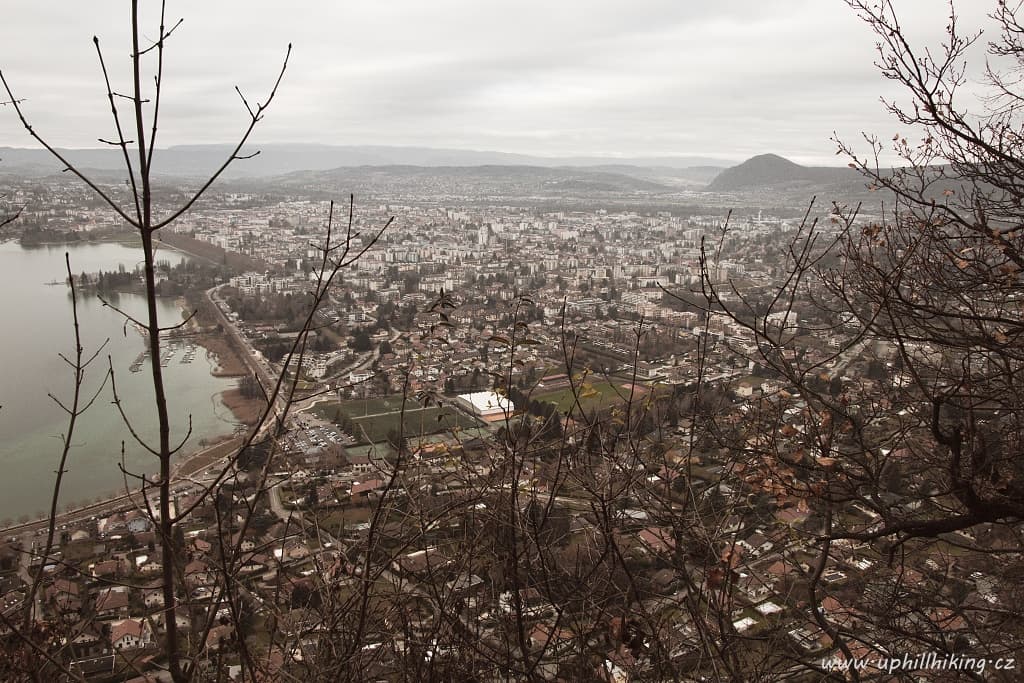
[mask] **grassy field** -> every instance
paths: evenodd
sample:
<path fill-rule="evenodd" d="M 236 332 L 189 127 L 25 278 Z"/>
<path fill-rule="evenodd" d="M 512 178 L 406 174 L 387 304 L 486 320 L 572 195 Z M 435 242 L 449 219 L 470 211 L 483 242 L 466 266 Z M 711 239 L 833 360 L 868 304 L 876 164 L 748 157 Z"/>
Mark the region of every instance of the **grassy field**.
<path fill-rule="evenodd" d="M 477 421 L 451 408 L 432 406 L 428 408 L 406 409 L 404 434 L 408 435 L 431 434 L 447 430 L 455 426 L 466 428 L 480 426 Z M 373 442 L 385 440 L 390 431 L 398 431 L 401 424 L 401 413 L 395 412 L 366 417 L 352 417 L 359 433 L 355 435 L 357 440 Z"/>
<path fill-rule="evenodd" d="M 344 414 L 352 420 L 356 428 L 354 436 L 358 443 L 384 442 L 391 431 L 399 431 L 402 423 L 402 397 L 386 397 L 388 398 L 319 403 L 314 409 L 317 414 L 326 419 L 336 421 L 338 415 Z M 415 400 L 407 400 L 405 404 L 404 421 L 404 433 L 408 436 L 439 433 L 457 426 L 464 429 L 482 426 L 477 420 L 451 408 L 433 405 L 424 408 Z"/>
<path fill-rule="evenodd" d="M 403 404 L 402 396 L 390 396 L 390 397 L 367 399 L 359 399 L 340 402 L 334 401 L 327 403 L 318 404 L 317 411 L 323 406 L 329 407 L 333 417 L 333 410 L 340 407 L 346 415 L 354 419 L 358 417 L 383 413 L 400 412 Z M 422 407 L 415 399 L 410 398 L 405 401 L 406 410 Z"/>
<path fill-rule="evenodd" d="M 621 385 L 602 381 L 593 383 L 587 382 L 579 391 L 581 405 L 587 410 L 624 404 L 629 397 L 629 388 Z M 572 392 L 568 387 L 554 392 L 538 394 L 535 399 L 555 403 L 561 412 L 569 412 L 570 408 L 577 410 Z M 641 387 L 634 394 L 634 400 L 637 400 L 645 389 Z"/>
<path fill-rule="evenodd" d="M 177 466 L 176 476 L 187 477 L 196 473 L 209 465 L 234 452 L 241 444 L 242 440 L 232 438 L 222 443 L 212 446 L 182 460 Z"/>

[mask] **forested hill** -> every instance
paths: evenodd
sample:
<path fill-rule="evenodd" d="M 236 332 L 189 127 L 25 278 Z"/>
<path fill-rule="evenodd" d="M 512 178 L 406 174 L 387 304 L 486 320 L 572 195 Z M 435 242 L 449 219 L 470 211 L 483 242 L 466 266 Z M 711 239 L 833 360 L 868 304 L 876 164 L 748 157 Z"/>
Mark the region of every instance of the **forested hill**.
<path fill-rule="evenodd" d="M 864 180 L 856 170 L 843 167 L 809 167 L 800 165 L 775 154 L 763 154 L 751 158 L 736 166 L 725 169 L 707 186 L 706 190 L 712 192 L 739 192 L 766 188 L 791 189 L 799 186 L 816 187 L 831 187 L 849 185 L 851 189 L 863 190 Z"/>

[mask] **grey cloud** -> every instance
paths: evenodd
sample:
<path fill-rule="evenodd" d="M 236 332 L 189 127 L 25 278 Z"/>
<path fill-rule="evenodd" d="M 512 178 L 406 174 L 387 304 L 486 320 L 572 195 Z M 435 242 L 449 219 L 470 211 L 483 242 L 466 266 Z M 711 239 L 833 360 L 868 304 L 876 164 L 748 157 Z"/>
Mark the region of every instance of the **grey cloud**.
<path fill-rule="evenodd" d="M 296 49 L 278 99 L 258 133 L 260 141 L 438 145 L 532 153 L 707 154 L 736 157 L 764 151 L 828 160 L 833 149 L 828 137 L 836 130 L 848 138 L 861 130 L 888 130 L 893 126 L 878 102 L 879 95 L 899 95 L 872 67 L 874 38 L 840 0 L 747 0 L 723 3 L 638 0 L 629 3 L 586 0 L 494 2 L 396 0 L 368 3 L 310 1 L 289 6 L 267 0 L 170 1 L 168 16 L 186 20 L 168 47 L 164 145 L 233 140 L 245 115 L 232 88 L 236 84 L 255 101 L 263 101 L 290 40 Z M 110 129 L 90 38 L 98 32 L 119 83 L 127 77 L 127 13 L 125 2 L 43 3 L 17 0 L 0 27 L 0 67 L 29 103 L 38 126 L 62 145 L 88 146 Z M 932 40 L 941 34 L 944 17 L 935 0 L 902 0 L 898 4 L 917 39 Z M 30 144 L 5 108 L 0 108 L 0 146 Z M 966 25 L 981 20 L 986 3 L 959 2 Z"/>

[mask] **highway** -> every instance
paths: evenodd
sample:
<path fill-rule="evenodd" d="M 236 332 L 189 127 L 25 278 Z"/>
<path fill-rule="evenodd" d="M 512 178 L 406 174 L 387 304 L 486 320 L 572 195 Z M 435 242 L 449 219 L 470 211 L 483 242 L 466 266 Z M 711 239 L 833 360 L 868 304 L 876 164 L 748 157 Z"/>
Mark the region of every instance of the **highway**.
<path fill-rule="evenodd" d="M 277 378 L 273 376 L 267 362 L 258 360 L 254 349 L 247 338 L 239 331 L 236 325 L 227 318 L 221 306 L 222 301 L 216 294 L 217 287 L 209 288 L 205 293 L 213 308 L 217 321 L 221 326 L 225 334 L 235 342 L 241 358 L 251 373 L 255 374 L 263 387 L 269 392 L 275 386 Z M 278 395 L 275 407 L 275 414 L 283 414 L 284 408 L 284 396 Z"/>

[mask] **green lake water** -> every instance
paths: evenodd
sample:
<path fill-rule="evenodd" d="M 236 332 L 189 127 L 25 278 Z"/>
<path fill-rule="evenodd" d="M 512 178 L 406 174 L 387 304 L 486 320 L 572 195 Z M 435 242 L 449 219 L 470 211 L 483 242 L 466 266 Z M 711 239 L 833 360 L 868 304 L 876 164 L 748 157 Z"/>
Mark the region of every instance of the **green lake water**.
<path fill-rule="evenodd" d="M 69 289 L 63 284 L 47 284 L 65 279 L 64 254 L 69 252 L 73 273 L 134 269 L 141 259 L 140 251 L 117 243 L 24 247 L 14 242 L 0 244 L 0 431 L 0 519 L 13 519 L 47 510 L 68 418 L 48 394 L 70 403 L 73 385 L 71 370 L 58 354 L 73 357 L 73 332 Z M 129 470 L 152 473 L 158 470 L 156 459 L 133 440 L 116 409 L 109 382 L 76 428 L 61 495 L 61 506 L 93 499 L 125 489 L 118 464 L 122 459 Z M 110 363 L 114 368 L 122 404 L 140 433 L 152 439 L 156 434 L 155 406 L 148 358 L 137 373 L 128 369 L 144 348 L 143 337 L 114 310 L 104 306 L 94 295 L 82 295 L 79 300 L 80 324 L 86 355 L 108 342 L 85 376 L 85 395 L 95 394 Z M 198 449 L 200 440 L 233 431 L 234 420 L 219 400 L 221 392 L 234 386 L 236 380 L 213 377 L 204 349 L 198 348 L 192 363 L 180 363 L 186 349 L 181 346 L 163 369 L 172 419 L 172 444 L 185 438 L 191 416 L 192 434 L 184 451 Z M 137 318 L 145 318 L 143 297 L 136 295 L 120 295 L 115 304 Z M 179 323 L 183 314 L 172 299 L 159 301 L 161 324 Z M 167 251 L 157 258 L 177 264 L 188 256 Z"/>

